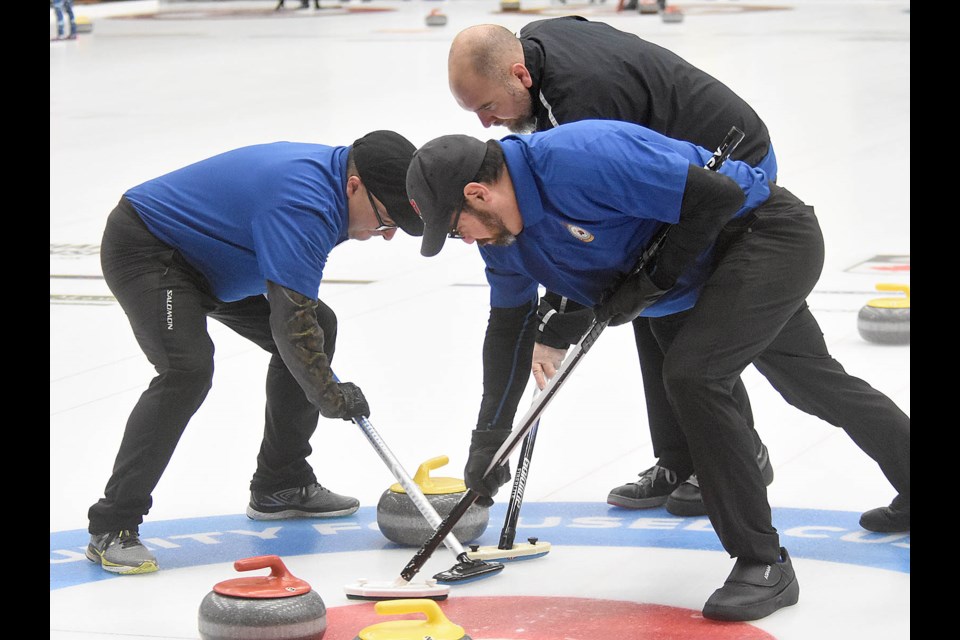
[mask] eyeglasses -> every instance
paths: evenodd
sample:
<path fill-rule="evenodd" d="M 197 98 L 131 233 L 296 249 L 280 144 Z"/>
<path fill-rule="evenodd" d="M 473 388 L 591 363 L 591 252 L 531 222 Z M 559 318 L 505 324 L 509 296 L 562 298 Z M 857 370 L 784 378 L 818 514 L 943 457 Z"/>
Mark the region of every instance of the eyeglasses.
<path fill-rule="evenodd" d="M 465 206 L 465 195 L 461 201 L 460 205 L 454 218 L 453 219 L 452 224 L 447 237 L 450 239 L 463 239 L 463 235 L 458 228 L 459 220 Z"/>
<path fill-rule="evenodd" d="M 379 224 L 373 231 L 384 231 L 397 228 L 399 226 L 394 223 L 386 223 L 380 213 L 368 188 L 366 190 L 368 199 Z"/>

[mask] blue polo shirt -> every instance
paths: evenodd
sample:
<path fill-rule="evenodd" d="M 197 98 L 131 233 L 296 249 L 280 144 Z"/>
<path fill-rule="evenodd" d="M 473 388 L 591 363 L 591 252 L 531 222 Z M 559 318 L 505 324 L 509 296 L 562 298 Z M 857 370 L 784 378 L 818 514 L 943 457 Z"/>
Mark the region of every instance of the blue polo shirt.
<path fill-rule="evenodd" d="M 672 139 L 639 125 L 611 120 L 584 120 L 529 135 L 508 135 L 501 140 L 507 167 L 513 183 L 524 226 L 515 243 L 507 247 L 480 247 L 491 292 L 491 306 L 509 308 L 526 304 L 537 295 L 538 285 L 587 306 L 597 306 L 604 292 L 630 271 L 663 223 L 677 224 L 689 165 L 705 166 L 713 152 L 687 142 Z M 658 317 L 690 309 L 710 272 L 712 247 L 683 272 L 674 288 L 640 315 Z M 740 217 L 766 200 L 769 195 L 767 174 L 742 162 L 727 160 L 719 172 L 737 181 L 746 195 L 745 205 L 730 218 Z"/>
<path fill-rule="evenodd" d="M 333 147 L 309 143 L 277 142 L 236 149 L 201 161 L 138 185 L 125 193 L 153 235 L 180 252 L 186 260 L 206 277 L 215 296 L 226 303 L 265 293 L 267 279 L 315 300 L 330 250 L 347 239 L 348 217 L 346 194 L 348 146 Z"/>

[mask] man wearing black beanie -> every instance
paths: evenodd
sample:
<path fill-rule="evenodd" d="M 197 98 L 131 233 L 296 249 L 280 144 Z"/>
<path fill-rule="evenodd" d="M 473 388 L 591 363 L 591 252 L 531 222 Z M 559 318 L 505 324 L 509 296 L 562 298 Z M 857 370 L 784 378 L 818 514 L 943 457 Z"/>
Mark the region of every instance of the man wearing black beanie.
<path fill-rule="evenodd" d="M 105 281 L 126 314 L 140 346 L 157 373 L 131 413 L 104 495 L 88 510 L 90 540 L 85 556 L 109 572 L 123 574 L 156 572 L 159 562 L 139 540 L 138 527 L 152 506 L 152 495 L 184 430 L 212 387 L 215 347 L 205 326 L 213 317 L 273 355 L 267 370 L 264 433 L 246 514 L 254 520 L 346 516 L 358 510 L 358 499 L 339 495 L 320 485 L 307 459 L 320 417 L 349 420 L 370 414 L 368 403 L 357 384 L 338 381 L 331 368 L 337 332 L 337 315 L 317 296 L 329 253 L 345 240 L 392 239 L 399 228 L 413 236 L 422 236 L 423 226 L 404 193 L 406 172 L 415 149 L 412 143 L 392 131 L 373 131 L 347 147 L 288 142 L 254 145 L 229 151 L 152 179 L 127 191 L 108 218 L 101 246 L 101 263 Z"/>

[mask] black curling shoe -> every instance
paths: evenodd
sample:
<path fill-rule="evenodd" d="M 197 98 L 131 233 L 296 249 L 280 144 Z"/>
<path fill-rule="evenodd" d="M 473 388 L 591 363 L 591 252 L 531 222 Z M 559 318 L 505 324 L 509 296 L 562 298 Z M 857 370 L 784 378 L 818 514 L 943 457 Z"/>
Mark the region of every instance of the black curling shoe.
<path fill-rule="evenodd" d="M 901 494 L 894 499 L 890 506 L 877 508 L 863 513 L 859 521 L 861 527 L 870 531 L 881 533 L 910 532 L 910 498 Z"/>
<path fill-rule="evenodd" d="M 797 604 L 799 596 L 799 587 L 789 554 L 785 548 L 780 547 L 781 560 L 773 565 L 742 558 L 738 558 L 723 587 L 717 589 L 707 601 L 703 609 L 703 616 L 708 619 L 724 621 L 749 621 L 763 618 L 784 607 Z"/>

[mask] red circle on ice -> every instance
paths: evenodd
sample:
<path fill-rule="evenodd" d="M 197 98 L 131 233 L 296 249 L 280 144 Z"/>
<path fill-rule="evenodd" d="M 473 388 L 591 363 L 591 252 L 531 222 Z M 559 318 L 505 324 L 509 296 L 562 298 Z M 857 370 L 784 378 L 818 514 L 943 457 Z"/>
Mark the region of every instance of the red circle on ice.
<path fill-rule="evenodd" d="M 747 623 L 716 622 L 703 618 L 699 610 L 615 600 L 561 597 L 527 596 L 457 597 L 437 602 L 445 616 L 453 623 L 462 627 L 471 640 L 630 640 L 776 640 L 774 636 Z M 366 627 L 393 620 L 424 620 L 424 614 L 382 615 L 375 612 L 373 601 L 359 604 L 328 608 L 325 640 L 354 640 Z"/>

